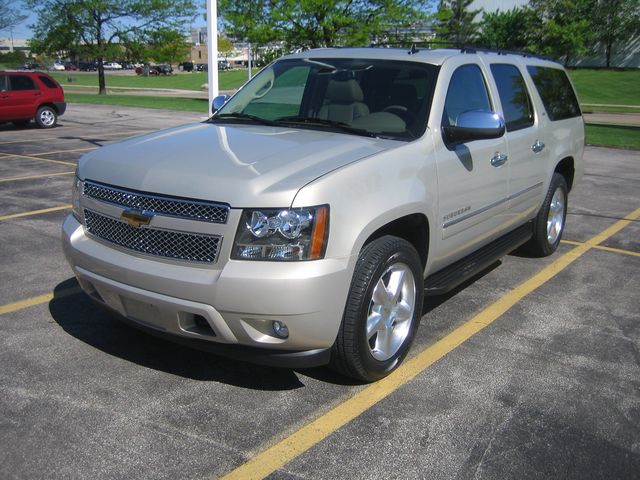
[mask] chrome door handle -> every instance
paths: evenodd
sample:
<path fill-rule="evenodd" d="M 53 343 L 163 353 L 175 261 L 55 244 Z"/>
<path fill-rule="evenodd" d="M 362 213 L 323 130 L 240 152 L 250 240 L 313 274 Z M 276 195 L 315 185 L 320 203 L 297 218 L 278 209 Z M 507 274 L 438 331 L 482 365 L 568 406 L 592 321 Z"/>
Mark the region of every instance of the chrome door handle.
<path fill-rule="evenodd" d="M 538 153 L 542 151 L 545 147 L 545 144 L 542 142 L 538 140 L 536 140 L 536 141 L 531 147 L 531 148 L 534 153 Z"/>
<path fill-rule="evenodd" d="M 496 153 L 491 159 L 491 165 L 495 167 L 498 167 L 503 165 L 507 161 L 508 157 L 507 155 L 499 153 Z"/>

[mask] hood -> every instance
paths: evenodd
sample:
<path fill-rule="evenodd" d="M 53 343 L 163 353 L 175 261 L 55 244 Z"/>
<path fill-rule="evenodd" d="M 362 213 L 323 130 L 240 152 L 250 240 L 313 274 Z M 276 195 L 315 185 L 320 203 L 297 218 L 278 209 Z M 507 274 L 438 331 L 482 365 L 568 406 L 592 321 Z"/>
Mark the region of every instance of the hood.
<path fill-rule="evenodd" d="M 86 155 L 80 160 L 79 169 L 80 178 L 147 192 L 202 199 L 226 203 L 236 208 L 251 207 L 288 207 L 298 190 L 311 181 L 335 169 L 384 150 L 398 146 L 402 142 L 330 132 L 276 127 L 198 123 L 183 126 L 136 137 L 98 149 Z"/>

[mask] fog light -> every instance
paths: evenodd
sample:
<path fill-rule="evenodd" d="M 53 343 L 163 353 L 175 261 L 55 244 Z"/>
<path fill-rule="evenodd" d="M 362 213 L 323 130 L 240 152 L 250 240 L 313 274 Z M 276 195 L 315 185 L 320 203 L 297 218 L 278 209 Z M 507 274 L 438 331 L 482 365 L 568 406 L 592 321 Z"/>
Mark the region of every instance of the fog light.
<path fill-rule="evenodd" d="M 288 338 L 289 334 L 288 328 L 283 322 L 277 321 L 273 321 L 272 323 L 272 327 L 274 332 L 276 336 L 282 339 L 284 339 Z"/>

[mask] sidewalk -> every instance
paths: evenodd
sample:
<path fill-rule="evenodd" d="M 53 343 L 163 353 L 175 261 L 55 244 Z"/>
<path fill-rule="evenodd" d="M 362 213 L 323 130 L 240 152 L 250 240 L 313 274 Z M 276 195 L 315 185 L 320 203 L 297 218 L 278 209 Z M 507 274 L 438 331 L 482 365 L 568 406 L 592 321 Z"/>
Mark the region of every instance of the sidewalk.
<path fill-rule="evenodd" d="M 584 113 L 585 122 L 589 124 L 613 125 L 624 126 L 629 126 L 640 127 L 640 113 L 611 113 L 600 112 L 596 113 Z"/>

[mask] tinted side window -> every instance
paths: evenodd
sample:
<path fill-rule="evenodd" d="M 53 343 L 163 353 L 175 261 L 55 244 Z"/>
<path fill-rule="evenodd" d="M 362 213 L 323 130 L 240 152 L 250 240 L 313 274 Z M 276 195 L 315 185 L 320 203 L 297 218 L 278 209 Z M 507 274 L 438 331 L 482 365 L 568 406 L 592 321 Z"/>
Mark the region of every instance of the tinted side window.
<path fill-rule="evenodd" d="M 37 88 L 33 79 L 27 76 L 17 75 L 8 77 L 10 78 L 11 90 L 13 91 L 36 90 Z"/>
<path fill-rule="evenodd" d="M 7 77 L 6 75 L 0 75 L 0 91 L 6 91 L 8 90 L 8 86 Z"/>
<path fill-rule="evenodd" d="M 569 80 L 564 71 L 558 69 L 543 67 L 528 66 L 527 69 L 533 80 L 536 88 L 539 93 L 550 120 L 555 121 L 580 116 L 581 113 L 579 105 Z"/>
<path fill-rule="evenodd" d="M 513 65 L 505 64 L 493 64 L 489 67 L 496 82 L 505 117 L 505 122 L 507 131 L 514 131 L 532 126 L 534 122 L 532 103 L 523 78 L 518 68 Z"/>
<path fill-rule="evenodd" d="M 462 65 L 453 73 L 446 96 L 442 122 L 442 126 L 455 126 L 458 116 L 464 112 L 474 110 L 481 110 L 490 111 L 492 110 L 485 82 L 480 68 L 476 64 Z"/>
<path fill-rule="evenodd" d="M 51 78 L 43 76 L 40 76 L 38 77 L 43 84 L 49 88 L 57 88 L 57 85 Z"/>

